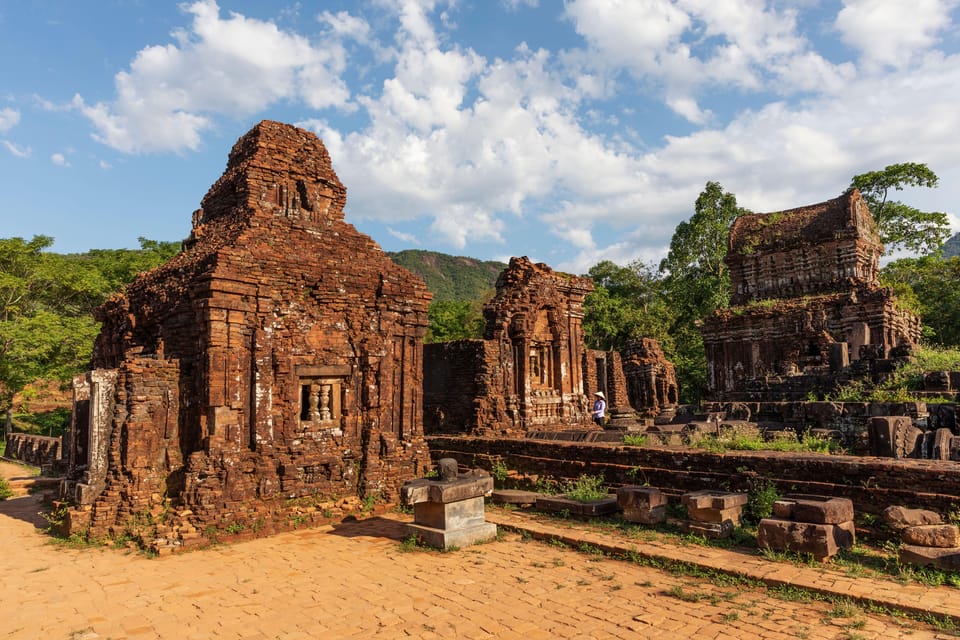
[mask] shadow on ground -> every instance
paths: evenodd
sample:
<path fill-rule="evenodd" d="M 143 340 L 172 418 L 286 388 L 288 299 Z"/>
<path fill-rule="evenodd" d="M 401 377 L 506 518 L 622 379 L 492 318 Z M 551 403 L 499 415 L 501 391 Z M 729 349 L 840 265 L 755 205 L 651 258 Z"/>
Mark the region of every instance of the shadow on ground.
<path fill-rule="evenodd" d="M 330 534 L 346 537 L 373 537 L 386 538 L 401 541 L 407 536 L 406 523 L 391 519 L 377 516 L 364 519 L 357 519 L 349 517 L 340 523 L 334 524 Z"/>

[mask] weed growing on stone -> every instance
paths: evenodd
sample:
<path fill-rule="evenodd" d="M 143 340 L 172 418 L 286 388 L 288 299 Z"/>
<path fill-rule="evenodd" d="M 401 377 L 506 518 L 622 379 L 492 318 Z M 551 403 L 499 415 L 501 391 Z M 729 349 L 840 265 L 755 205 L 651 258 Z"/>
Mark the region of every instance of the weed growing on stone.
<path fill-rule="evenodd" d="M 607 498 L 609 494 L 608 493 L 605 486 L 605 481 L 602 475 L 590 476 L 592 475 L 582 474 L 576 479 L 565 484 L 564 493 L 568 499 L 584 503 L 593 502 Z"/>
<path fill-rule="evenodd" d="M 629 434 L 625 434 L 623 438 L 623 442 L 625 445 L 642 447 L 647 446 L 648 442 L 648 435 Z"/>

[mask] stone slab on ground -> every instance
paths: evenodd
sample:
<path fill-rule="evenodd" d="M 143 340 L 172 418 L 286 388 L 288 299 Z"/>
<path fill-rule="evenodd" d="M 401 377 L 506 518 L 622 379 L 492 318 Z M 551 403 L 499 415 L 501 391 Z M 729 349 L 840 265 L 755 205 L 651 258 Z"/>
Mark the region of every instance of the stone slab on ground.
<path fill-rule="evenodd" d="M 572 515 L 586 516 L 590 517 L 615 513 L 619 510 L 616 498 L 608 498 L 591 502 L 580 502 L 561 496 L 539 496 L 535 504 L 538 510 L 556 513 L 567 512 Z"/>
<path fill-rule="evenodd" d="M 951 524 L 932 524 L 907 527 L 901 531 L 901 541 L 906 544 L 926 547 L 947 548 L 955 548 L 960 547 L 960 528 Z"/>
<path fill-rule="evenodd" d="M 747 504 L 748 499 L 748 495 L 744 493 L 729 492 L 714 490 L 702 490 L 683 494 L 681 497 L 682 504 L 695 509 L 729 509 Z"/>
<path fill-rule="evenodd" d="M 946 570 L 960 570 L 960 548 L 939 548 L 905 544 L 900 546 L 899 559 L 901 563 L 915 564 L 923 566 L 929 566 Z"/>
<path fill-rule="evenodd" d="M 498 504 L 509 504 L 523 507 L 527 507 L 535 505 L 538 497 L 543 495 L 536 492 L 530 491 L 510 489 L 499 489 L 493 491 L 490 497 L 490 502 Z"/>

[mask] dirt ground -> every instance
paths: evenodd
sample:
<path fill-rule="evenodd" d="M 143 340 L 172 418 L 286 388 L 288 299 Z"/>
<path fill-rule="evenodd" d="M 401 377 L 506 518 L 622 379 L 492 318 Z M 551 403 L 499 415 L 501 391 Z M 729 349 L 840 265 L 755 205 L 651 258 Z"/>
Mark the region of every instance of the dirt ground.
<path fill-rule="evenodd" d="M 704 580 L 586 554 L 508 534 L 498 541 L 446 553 L 405 548 L 403 523 L 389 515 L 153 559 L 127 549 L 76 547 L 54 542 L 41 530 L 48 524 L 37 513 L 43 508 L 37 495 L 0 501 L 1 637 L 14 639 L 77 640 L 136 638 L 206 639 L 419 638 L 625 638 L 786 638 L 839 639 L 948 637 L 910 620 L 866 613 L 858 608 L 774 598 L 767 590 L 714 585 Z M 23 467 L 0 462 L 0 473 L 7 477 L 23 477 Z"/>

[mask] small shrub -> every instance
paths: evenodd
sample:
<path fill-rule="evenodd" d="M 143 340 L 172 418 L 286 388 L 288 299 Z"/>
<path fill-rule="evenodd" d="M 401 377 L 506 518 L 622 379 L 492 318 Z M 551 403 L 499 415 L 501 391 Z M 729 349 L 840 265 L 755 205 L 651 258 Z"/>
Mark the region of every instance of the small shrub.
<path fill-rule="evenodd" d="M 744 509 L 744 520 L 754 525 L 759 523 L 761 519 L 769 517 L 773 510 L 773 503 L 781 497 L 774 483 L 770 480 L 750 478 L 749 482 L 748 501 Z"/>
<path fill-rule="evenodd" d="M 623 438 L 623 444 L 630 446 L 638 446 L 640 447 L 647 446 L 648 442 L 648 435 L 629 434 L 625 434 Z"/>
<path fill-rule="evenodd" d="M 491 475 L 496 483 L 501 484 L 507 480 L 509 471 L 507 466 L 500 458 L 491 465 Z"/>
<path fill-rule="evenodd" d="M 0 500 L 5 500 L 13 496 L 13 492 L 10 486 L 8 481 L 4 478 L 0 477 Z"/>
<path fill-rule="evenodd" d="M 608 493 L 604 485 L 605 481 L 602 475 L 594 476 L 583 474 L 576 480 L 569 482 L 565 485 L 564 493 L 566 497 L 572 500 L 585 503 L 601 500 L 607 497 Z"/>

